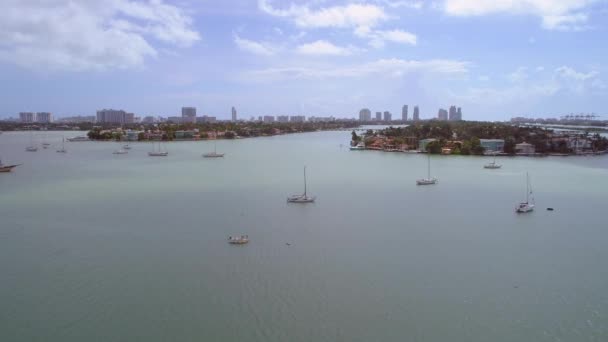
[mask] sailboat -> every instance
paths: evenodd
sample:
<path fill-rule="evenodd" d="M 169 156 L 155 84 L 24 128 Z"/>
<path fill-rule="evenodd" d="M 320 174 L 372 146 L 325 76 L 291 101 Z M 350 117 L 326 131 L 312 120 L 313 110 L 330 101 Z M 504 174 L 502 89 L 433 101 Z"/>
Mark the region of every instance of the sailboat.
<path fill-rule="evenodd" d="M 119 149 L 112 152 L 112 153 L 117 155 L 128 154 L 128 151 L 127 151 L 122 148 Z"/>
<path fill-rule="evenodd" d="M 428 155 L 427 178 L 419 179 L 416 182 L 417 185 L 432 185 L 437 183 L 438 181 L 438 179 L 433 177 L 434 178 L 431 178 L 430 173 L 430 152 Z"/>
<path fill-rule="evenodd" d="M 489 169 L 497 169 L 501 168 L 502 165 L 496 163 L 496 154 L 495 152 L 493 161 L 485 165 L 484 164 L 484 168 Z"/>
<path fill-rule="evenodd" d="M 45 133 L 43 140 L 43 144 L 42 142 L 43 149 L 47 149 L 48 147 L 49 145 L 50 147 L 50 143 L 46 142 L 46 135 Z"/>
<path fill-rule="evenodd" d="M 217 153 L 216 148 L 216 143 L 214 140 L 214 151 L 212 152 L 203 154 L 203 157 L 206 158 L 217 158 L 224 157 L 224 153 Z"/>
<path fill-rule="evenodd" d="M 0 159 L 0 172 L 4 173 L 7 172 L 11 172 L 13 168 L 14 168 L 20 165 L 21 164 L 8 165 L 4 165 Z"/>
<path fill-rule="evenodd" d="M 131 148 L 129 144 L 128 143 L 124 145 L 123 144 L 123 149 L 128 150 L 132 149 Z"/>
<path fill-rule="evenodd" d="M 33 141 L 33 133 L 31 133 L 30 136 L 30 145 L 26 147 L 25 151 L 26 150 L 28 152 L 36 152 L 38 149 L 35 145 Z"/>
<path fill-rule="evenodd" d="M 306 167 L 305 166 L 304 169 L 304 193 L 299 195 L 293 195 L 287 198 L 287 202 L 294 203 L 310 203 L 314 202 L 316 197 L 314 196 L 308 196 L 307 193 L 306 169 Z"/>
<path fill-rule="evenodd" d="M 65 139 L 66 138 L 62 137 L 62 145 L 61 149 L 60 149 L 55 152 L 60 153 L 67 153 L 67 150 L 65 148 Z"/>
<path fill-rule="evenodd" d="M 154 143 L 153 146 L 153 151 L 148 153 L 149 156 L 157 157 L 162 156 L 168 156 L 168 151 L 162 151 L 161 148 L 161 143 L 159 140 L 158 148 L 158 152 L 154 147 Z"/>
<path fill-rule="evenodd" d="M 526 200 L 525 202 L 521 202 L 516 208 L 516 212 L 519 213 L 525 213 L 533 211 L 535 206 L 534 199 L 532 195 L 532 190 L 530 182 L 528 173 L 526 173 Z"/>

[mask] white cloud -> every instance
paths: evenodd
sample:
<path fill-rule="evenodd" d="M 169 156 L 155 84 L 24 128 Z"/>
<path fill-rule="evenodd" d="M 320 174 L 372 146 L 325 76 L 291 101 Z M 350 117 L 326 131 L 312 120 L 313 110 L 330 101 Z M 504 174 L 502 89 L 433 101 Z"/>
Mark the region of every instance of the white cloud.
<path fill-rule="evenodd" d="M 382 0 L 379 2 L 385 4 L 389 7 L 394 8 L 405 8 L 416 9 L 420 9 L 423 7 L 424 3 L 423 1 L 417 1 L 397 0 Z"/>
<path fill-rule="evenodd" d="M 356 78 L 379 75 L 377 76 L 401 77 L 407 74 L 419 72 L 437 74 L 456 75 L 460 75 L 468 73 L 468 62 L 453 60 L 443 60 L 439 59 L 431 60 L 382 59 L 368 63 L 346 66 L 336 66 L 319 68 L 317 67 L 294 67 L 272 68 L 252 71 L 247 74 L 246 80 L 269 81 L 289 79 L 314 80 L 336 78 Z"/>
<path fill-rule="evenodd" d="M 192 29 L 192 19 L 180 8 L 174 5 L 167 4 L 160 0 L 152 0 L 144 2 L 135 2 L 127 0 L 116 0 L 100 2 L 82 0 L 78 1 L 58 0 L 41 1 L 31 0 L 4 0 L 0 14 L 0 60 L 30 68 L 45 70 L 101 70 L 109 68 L 129 68 L 142 66 L 146 58 L 158 55 L 158 48 L 153 47 L 154 42 L 172 46 L 187 47 L 201 39 L 199 33 Z"/>
<path fill-rule="evenodd" d="M 314 42 L 301 45 L 297 47 L 296 51 L 301 54 L 310 55 L 328 55 L 343 56 L 352 54 L 356 49 L 349 47 L 343 47 L 337 46 L 327 41 L 323 40 L 319 40 Z"/>
<path fill-rule="evenodd" d="M 417 37 L 415 34 L 405 31 L 397 29 L 384 31 L 382 30 L 372 30 L 366 27 L 360 27 L 355 30 L 355 35 L 364 38 L 370 39 L 369 42 L 370 45 L 376 48 L 380 48 L 384 46 L 386 41 L 388 41 L 402 44 L 413 45 L 417 45 Z"/>
<path fill-rule="evenodd" d="M 285 9 L 278 9 L 272 6 L 269 0 L 258 0 L 258 7 L 266 13 L 274 16 L 292 19 L 297 26 L 307 28 L 340 27 L 344 28 L 373 27 L 379 23 L 388 20 L 389 16 L 387 15 L 382 7 L 370 4 L 350 4 L 342 6 L 335 6 L 316 9 L 312 9 L 308 6 L 291 4 Z"/>
<path fill-rule="evenodd" d="M 567 66 L 561 66 L 555 70 L 556 76 L 563 79 L 575 81 L 586 81 L 590 79 L 595 78 L 598 74 L 595 70 L 587 73 L 578 72 L 572 68 Z"/>
<path fill-rule="evenodd" d="M 235 34 L 234 37 L 234 41 L 238 48 L 244 51 L 259 55 L 266 56 L 270 56 L 275 54 L 276 49 L 267 43 L 259 42 L 242 38 Z"/>
<path fill-rule="evenodd" d="M 506 13 L 520 15 L 534 15 L 541 18 L 543 28 L 551 30 L 581 30 L 586 28 L 589 6 L 598 0 L 503 0 L 489 1 L 467 0 L 445 0 L 443 8 L 447 14 L 455 16 L 477 16 L 500 13 Z"/>
<path fill-rule="evenodd" d="M 511 73 L 507 75 L 507 79 L 512 82 L 516 83 L 524 81 L 528 78 L 527 69 L 526 67 L 519 67 L 518 69 Z"/>

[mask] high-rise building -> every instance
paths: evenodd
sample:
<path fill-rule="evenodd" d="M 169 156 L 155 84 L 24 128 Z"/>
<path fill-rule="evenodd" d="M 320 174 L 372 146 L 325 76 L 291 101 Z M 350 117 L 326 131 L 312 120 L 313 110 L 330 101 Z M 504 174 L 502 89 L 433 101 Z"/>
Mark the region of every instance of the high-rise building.
<path fill-rule="evenodd" d="M 457 113 L 456 117 L 457 116 L 456 120 L 461 121 L 462 119 L 462 114 L 461 107 L 458 107 L 457 109 Z"/>
<path fill-rule="evenodd" d="M 279 115 L 281 116 L 277 116 L 277 121 L 281 123 L 285 123 L 289 121 L 289 116 L 285 115 Z"/>
<path fill-rule="evenodd" d="M 440 108 L 438 112 L 438 117 L 437 115 L 438 120 L 447 121 L 448 119 L 448 111 L 444 109 Z"/>
<path fill-rule="evenodd" d="M 20 122 L 25 123 L 32 123 L 36 121 L 36 114 L 32 112 L 21 112 L 20 114 L 19 112 Z"/>
<path fill-rule="evenodd" d="M 453 121 L 457 120 L 457 110 L 455 106 L 453 104 L 449 109 L 448 119 L 451 121 Z"/>
<path fill-rule="evenodd" d="M 415 106 L 413 112 L 413 121 L 418 121 L 420 120 L 419 115 L 419 107 L 417 106 Z"/>
<path fill-rule="evenodd" d="M 403 105 L 402 110 L 402 121 L 407 121 L 408 119 L 408 105 Z"/>
<path fill-rule="evenodd" d="M 105 123 L 122 124 L 127 123 L 127 113 L 123 110 L 104 109 L 97 111 L 97 118 L 96 123 Z M 131 114 L 130 118 L 132 123 L 132 113 L 128 113 Z"/>
<path fill-rule="evenodd" d="M 291 116 L 290 119 L 291 122 L 305 122 L 305 116 L 299 115 L 301 116 Z"/>
<path fill-rule="evenodd" d="M 389 111 L 385 111 L 384 114 L 384 121 L 388 122 L 392 121 L 392 115 Z"/>
<path fill-rule="evenodd" d="M 232 118 L 232 122 L 236 122 L 237 120 L 237 112 L 234 106 L 233 106 L 231 110 Z"/>
<path fill-rule="evenodd" d="M 135 123 L 135 117 L 134 113 L 125 113 L 124 119 L 124 123 L 126 124 L 130 124 Z"/>
<path fill-rule="evenodd" d="M 39 112 L 37 113 L 36 114 L 36 122 L 41 123 L 49 123 L 53 122 L 52 115 L 52 113 L 46 112 Z"/>
<path fill-rule="evenodd" d="M 196 123 L 196 108 L 194 107 L 182 107 L 181 111 L 182 113 L 182 122 L 187 123 Z"/>
<path fill-rule="evenodd" d="M 359 117 L 359 121 L 371 121 L 371 112 L 369 109 L 365 108 L 364 108 L 360 110 Z"/>
<path fill-rule="evenodd" d="M 378 121 L 382 121 L 382 112 L 376 112 L 375 115 L 375 120 Z"/>
<path fill-rule="evenodd" d="M 275 117 L 274 116 L 266 115 L 263 117 L 263 121 L 266 123 L 271 123 L 275 121 Z"/>

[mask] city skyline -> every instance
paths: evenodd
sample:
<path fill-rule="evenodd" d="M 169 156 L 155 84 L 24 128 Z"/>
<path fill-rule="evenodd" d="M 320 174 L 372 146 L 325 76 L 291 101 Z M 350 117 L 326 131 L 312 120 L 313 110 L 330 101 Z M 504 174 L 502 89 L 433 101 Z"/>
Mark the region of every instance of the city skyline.
<path fill-rule="evenodd" d="M 420 105 L 420 119 L 432 118 L 445 103 L 457 103 L 465 109 L 468 120 L 503 120 L 532 113 L 536 116 L 585 112 L 603 114 L 608 87 L 605 42 L 608 5 L 605 1 L 580 0 L 481 2 L 466 0 L 443 0 L 434 2 L 377 0 L 351 1 L 318 1 L 234 0 L 230 2 L 184 0 L 179 2 L 117 0 L 105 5 L 84 1 L 40 3 L 9 0 L 0 16 L 0 35 L 6 38 L 0 48 L 0 71 L 5 82 L 1 85 L 0 119 L 18 116 L 20 112 L 50 112 L 56 118 L 81 115 L 92 116 L 100 108 L 122 108 L 141 116 L 180 116 L 179 109 L 185 105 L 196 107 L 200 114 L 230 120 L 230 107 L 238 107 L 240 117 L 276 115 L 334 116 L 338 118 L 356 118 L 360 108 L 383 108 L 400 117 L 403 102 Z M 33 13 L 38 20 L 28 20 Z"/>

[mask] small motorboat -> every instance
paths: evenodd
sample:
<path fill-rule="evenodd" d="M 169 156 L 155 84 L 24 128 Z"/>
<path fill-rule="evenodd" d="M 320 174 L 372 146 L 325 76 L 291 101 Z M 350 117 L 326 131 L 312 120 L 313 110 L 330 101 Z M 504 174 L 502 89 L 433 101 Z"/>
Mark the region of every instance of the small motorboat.
<path fill-rule="evenodd" d="M 546 211 L 554 211 L 554 208 L 550 207 L 546 209 L 548 210 Z"/>
<path fill-rule="evenodd" d="M 230 244 L 234 244 L 239 245 L 247 244 L 249 241 L 248 235 L 242 235 L 238 236 L 230 236 L 228 237 L 228 241 Z"/>

